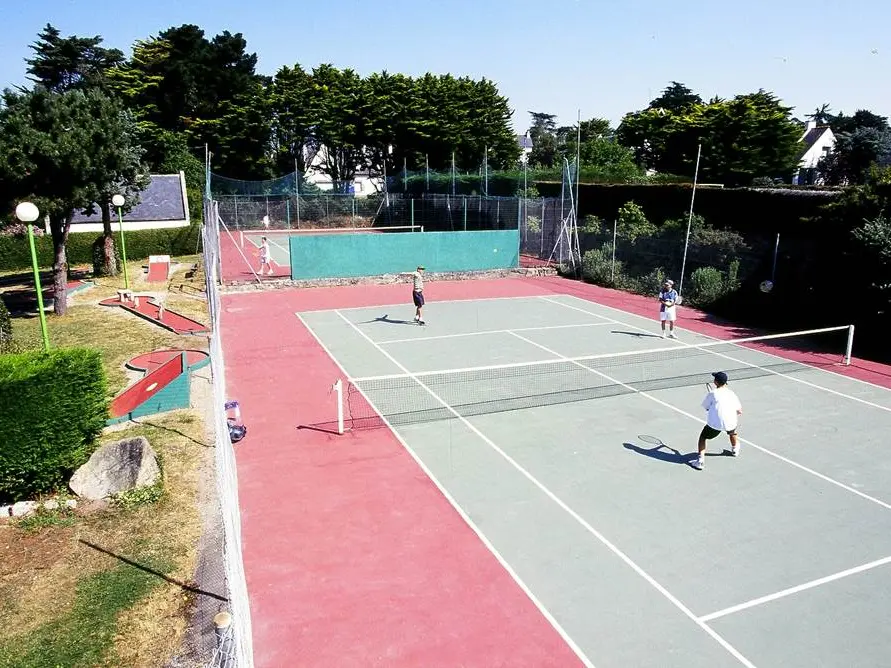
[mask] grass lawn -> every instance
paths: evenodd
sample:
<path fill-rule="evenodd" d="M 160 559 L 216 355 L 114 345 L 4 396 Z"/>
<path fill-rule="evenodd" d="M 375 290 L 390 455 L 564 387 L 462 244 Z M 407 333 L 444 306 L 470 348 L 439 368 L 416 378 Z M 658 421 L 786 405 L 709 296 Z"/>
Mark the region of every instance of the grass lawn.
<path fill-rule="evenodd" d="M 206 377 L 193 377 L 193 408 L 152 416 L 108 430 L 99 439 L 99 444 L 131 436 L 145 435 L 161 459 L 164 485 L 140 491 L 114 503 L 82 504 L 76 512 L 53 511 L 22 520 L 0 520 L 0 668 L 156 667 L 165 665 L 179 648 L 188 624 L 194 596 L 191 586 L 202 528 L 202 488 L 212 487 L 212 443 L 206 434 L 203 403 L 211 393 Z M 133 382 L 122 365 L 133 356 L 160 348 L 208 348 L 205 337 L 180 337 L 119 309 L 99 306 L 96 302 L 114 294 L 124 281 L 120 278 L 97 279 L 96 286 L 72 297 L 67 317 L 48 316 L 49 339 L 54 347 L 89 346 L 102 350 L 112 396 Z M 186 279 L 184 273 L 198 258 L 188 258 L 167 287 L 141 284 L 142 271 L 138 262 L 129 267 L 133 288 L 141 293 L 167 293 L 166 307 L 207 323 L 206 302 L 186 295 L 199 293 L 203 285 L 203 274 Z M 14 337 L 22 348 L 40 347 L 39 319 L 24 316 L 13 318 Z"/>

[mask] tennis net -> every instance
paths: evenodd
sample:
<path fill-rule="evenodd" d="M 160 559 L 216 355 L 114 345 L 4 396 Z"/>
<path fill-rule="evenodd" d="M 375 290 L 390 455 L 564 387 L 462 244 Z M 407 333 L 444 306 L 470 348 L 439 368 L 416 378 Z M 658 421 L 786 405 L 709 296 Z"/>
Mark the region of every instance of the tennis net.
<path fill-rule="evenodd" d="M 648 350 L 510 364 L 353 378 L 345 386 L 336 384 L 338 407 L 338 429 L 369 429 L 387 425 L 398 426 L 585 401 L 628 394 L 702 385 L 712 381 L 712 372 L 725 371 L 731 382 L 774 375 L 789 375 L 816 368 L 849 364 L 853 337 L 853 325 L 710 342 L 696 345 L 677 344 Z"/>

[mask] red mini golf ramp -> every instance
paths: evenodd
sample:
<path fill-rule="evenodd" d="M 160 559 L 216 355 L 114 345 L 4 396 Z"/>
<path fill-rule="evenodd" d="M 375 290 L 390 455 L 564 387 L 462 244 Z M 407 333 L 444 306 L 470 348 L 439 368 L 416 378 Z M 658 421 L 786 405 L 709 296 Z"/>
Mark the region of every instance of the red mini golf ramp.
<path fill-rule="evenodd" d="M 116 298 L 112 298 L 101 301 L 100 304 L 106 306 L 118 306 L 125 310 L 177 334 L 185 334 L 189 335 L 207 333 L 208 329 L 204 324 L 165 308 L 162 315 L 160 305 L 152 301 L 148 297 L 137 295 L 138 304 L 128 301 L 122 301 Z"/>
<path fill-rule="evenodd" d="M 208 361 L 207 355 L 198 351 L 186 351 L 164 350 L 140 356 L 130 361 L 127 366 L 138 369 L 142 364 L 149 371 L 144 377 L 126 389 L 111 402 L 107 424 L 112 425 L 142 417 L 172 410 L 188 408 L 190 404 L 189 370 Z"/>
<path fill-rule="evenodd" d="M 171 265 L 171 259 L 169 255 L 157 255 L 149 257 L 147 281 L 150 283 L 163 283 L 169 280 Z"/>

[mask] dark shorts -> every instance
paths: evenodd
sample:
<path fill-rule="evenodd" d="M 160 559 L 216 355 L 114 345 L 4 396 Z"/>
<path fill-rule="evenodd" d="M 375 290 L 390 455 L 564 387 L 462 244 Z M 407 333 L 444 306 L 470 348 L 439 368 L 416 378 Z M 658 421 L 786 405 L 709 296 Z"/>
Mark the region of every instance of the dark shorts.
<path fill-rule="evenodd" d="M 422 292 L 413 291 L 412 294 L 413 298 L 413 302 L 416 307 L 420 307 L 424 306 L 425 300 Z"/>
<path fill-rule="evenodd" d="M 720 435 L 722 432 L 713 428 L 706 424 L 701 432 L 700 437 L 706 440 L 710 440 Z M 730 430 L 726 432 L 729 435 L 736 435 L 736 430 Z"/>

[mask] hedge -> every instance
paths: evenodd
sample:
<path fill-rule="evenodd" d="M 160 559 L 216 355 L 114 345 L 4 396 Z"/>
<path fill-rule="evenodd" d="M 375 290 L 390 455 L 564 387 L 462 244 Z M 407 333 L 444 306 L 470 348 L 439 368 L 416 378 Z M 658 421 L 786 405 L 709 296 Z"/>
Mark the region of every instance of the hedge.
<path fill-rule="evenodd" d="M 156 254 L 173 256 L 194 255 L 198 248 L 198 241 L 200 237 L 200 225 L 194 224 L 188 227 L 165 229 L 140 230 L 125 232 L 127 255 L 129 261 L 145 259 Z M 0 271 L 28 269 L 31 265 L 29 245 L 26 237 L 22 236 L 0 234 Z M 66 245 L 69 265 L 87 264 L 92 266 L 93 254 L 92 245 L 101 234 L 95 233 L 78 232 L 70 234 Z M 53 263 L 53 247 L 50 235 L 43 235 L 35 239 L 40 267 L 50 267 Z M 115 232 L 115 243 L 119 246 L 119 234 Z"/>
<path fill-rule="evenodd" d="M 88 459 L 90 445 L 103 428 L 107 417 L 106 379 L 100 352 L 89 349 L 74 348 L 0 355 L 0 498 L 0 502 L 21 500 L 52 491 L 65 483 L 69 474 Z"/>

